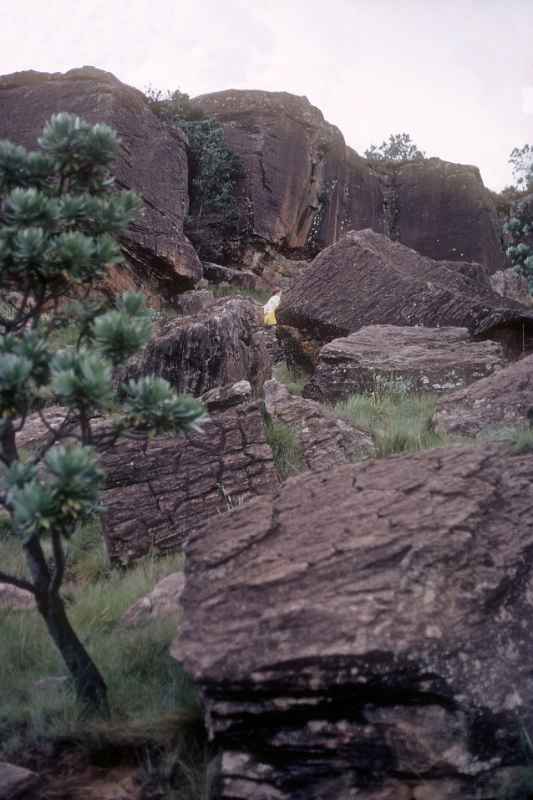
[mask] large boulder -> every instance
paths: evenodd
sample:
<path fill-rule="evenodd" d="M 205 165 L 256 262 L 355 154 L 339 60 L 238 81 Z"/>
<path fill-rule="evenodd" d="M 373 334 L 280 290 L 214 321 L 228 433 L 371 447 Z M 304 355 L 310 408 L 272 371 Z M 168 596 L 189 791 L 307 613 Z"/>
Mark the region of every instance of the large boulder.
<path fill-rule="evenodd" d="M 222 413 L 214 413 L 203 427 L 202 433 L 171 437 L 159 437 L 145 441 L 122 439 L 111 449 L 103 453 L 101 462 L 106 474 L 106 489 L 102 497 L 104 505 L 103 526 L 108 553 L 112 561 L 126 563 L 150 552 L 163 553 L 178 549 L 194 531 L 199 530 L 212 515 L 221 520 L 224 512 L 257 496 L 274 490 L 278 482 L 273 463 L 271 450 L 266 442 L 261 403 L 253 402 L 230 408 Z"/>
<path fill-rule="evenodd" d="M 455 433 L 467 436 L 476 436 L 482 432 L 507 426 L 521 426 L 533 423 L 533 354 L 514 363 L 471 385 L 455 392 L 440 400 L 432 422 L 438 432 Z"/>
<path fill-rule="evenodd" d="M 295 434 L 302 456 L 303 465 L 306 469 L 318 471 L 369 457 L 375 453 L 374 442 L 368 433 L 357 429 L 345 421 L 337 418 L 327 411 L 317 402 L 290 394 L 286 386 L 273 379 L 264 384 L 264 399 L 266 413 L 273 422 L 288 426 Z"/>
<path fill-rule="evenodd" d="M 160 295 L 169 299 L 178 291 L 192 287 L 202 276 L 201 264 L 192 246 L 183 233 L 183 222 L 188 210 L 188 170 L 185 135 L 164 125 L 148 108 L 144 95 L 139 91 L 122 83 L 111 74 L 92 67 L 84 67 L 61 73 L 20 72 L 0 78 L 0 139 L 6 138 L 33 150 L 45 123 L 53 113 L 64 111 L 75 113 L 92 123 L 105 122 L 117 130 L 122 140 L 121 153 L 114 169 L 119 187 L 136 190 L 144 199 L 144 213 L 129 230 L 123 243 L 128 265 L 113 268 L 105 284 L 110 290 L 121 291 L 132 286 L 144 288 L 157 301 Z"/>
<path fill-rule="evenodd" d="M 186 562 L 186 585 L 182 600 L 185 621 L 173 650 L 202 690 L 211 737 L 222 752 L 221 797 L 233 800 L 371 800 L 490 800 L 504 795 L 504 785 L 530 758 L 521 744 L 525 731 L 533 730 L 533 628 L 531 624 L 533 548 L 533 454 L 514 454 L 502 444 L 434 450 L 301 475 L 286 482 L 274 496 L 263 497 L 218 519 L 189 541 Z"/>
<path fill-rule="evenodd" d="M 270 378 L 272 362 L 262 332 L 263 315 L 261 306 L 248 299 L 240 297 L 229 297 L 208 304 L 190 316 L 179 317 L 166 323 L 160 335 L 152 339 L 142 355 L 135 357 L 120 373 L 121 379 L 150 375 L 158 375 L 169 381 L 178 392 L 186 392 L 199 396 L 215 387 L 243 380 L 249 381 L 254 394 L 259 394 L 264 381 Z"/>
<path fill-rule="evenodd" d="M 465 328 L 445 328 L 403 327 L 391 325 L 370 325 L 347 337 L 334 340 L 320 350 L 317 366 L 310 381 L 304 388 L 304 396 L 326 401 L 344 400 L 352 394 L 400 390 L 419 392 L 440 393 L 453 391 L 489 375 L 506 364 L 502 345 L 491 340 L 473 341 Z"/>
<path fill-rule="evenodd" d="M 304 274 L 283 293 L 277 319 L 280 324 L 297 329 L 304 339 L 314 342 L 317 350 L 320 345 L 355 332 L 365 326 L 380 324 L 466 327 L 471 335 L 500 340 L 512 352 L 518 354 L 525 348 L 533 347 L 533 310 L 510 299 L 501 297 L 490 289 L 487 277 L 480 279 L 478 266 L 448 261 L 434 261 L 401 244 L 371 230 L 352 232 L 319 254 Z"/>
<path fill-rule="evenodd" d="M 197 97 L 192 101 L 195 108 L 221 122 L 228 147 L 238 155 L 244 168 L 244 178 L 240 187 L 241 227 L 248 226 L 250 236 L 286 248 L 315 251 L 336 241 L 349 230 L 371 227 L 433 258 L 480 261 L 491 271 L 500 268 L 505 259 L 500 239 L 500 227 L 493 198 L 484 186 L 477 167 L 453 164 L 436 158 L 400 163 L 366 161 L 347 146 L 339 129 L 325 121 L 322 113 L 305 98 L 281 92 L 227 90 Z"/>

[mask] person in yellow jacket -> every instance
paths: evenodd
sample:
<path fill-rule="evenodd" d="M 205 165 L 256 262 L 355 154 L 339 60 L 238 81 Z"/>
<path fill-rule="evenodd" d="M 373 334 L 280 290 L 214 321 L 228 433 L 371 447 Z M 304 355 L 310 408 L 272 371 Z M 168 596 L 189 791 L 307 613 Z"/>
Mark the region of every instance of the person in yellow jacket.
<path fill-rule="evenodd" d="M 267 303 L 263 306 L 264 318 L 264 326 L 274 326 L 277 324 L 276 315 L 276 311 L 280 304 L 281 300 L 281 289 L 276 287 L 274 290 L 275 293 L 270 297 Z"/>

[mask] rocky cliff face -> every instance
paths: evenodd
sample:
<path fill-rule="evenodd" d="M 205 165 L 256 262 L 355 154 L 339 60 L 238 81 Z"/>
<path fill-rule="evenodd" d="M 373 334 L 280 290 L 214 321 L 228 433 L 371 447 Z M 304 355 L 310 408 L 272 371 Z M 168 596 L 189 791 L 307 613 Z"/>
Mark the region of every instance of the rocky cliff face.
<path fill-rule="evenodd" d="M 136 190 L 142 197 L 145 204 L 143 215 L 130 230 L 124 246 L 128 261 L 127 268 L 114 268 L 108 279 L 109 288 L 121 291 L 132 286 L 143 288 L 157 299 L 171 296 L 184 288 L 190 288 L 201 276 L 201 264 L 192 246 L 183 233 L 183 221 L 188 208 L 188 176 L 186 139 L 182 132 L 166 128 L 149 109 L 141 92 L 123 84 L 109 73 L 88 66 L 62 74 L 28 71 L 0 77 L 0 139 L 6 138 L 33 150 L 45 123 L 53 113 L 64 111 L 75 113 L 92 123 L 105 122 L 117 130 L 122 140 L 122 151 L 115 170 L 118 187 Z"/>
<path fill-rule="evenodd" d="M 480 261 L 492 272 L 502 266 L 504 259 L 496 210 L 490 192 L 484 188 L 478 168 L 445 162 L 435 158 L 414 162 L 380 164 L 363 159 L 347 146 L 339 129 L 325 121 L 322 113 L 305 98 L 283 93 L 231 90 L 197 97 L 192 104 L 223 124 L 227 145 L 241 158 L 245 171 L 240 200 L 243 226 L 251 235 L 286 248 L 317 250 L 334 242 L 350 229 L 371 228 L 434 258 Z"/>

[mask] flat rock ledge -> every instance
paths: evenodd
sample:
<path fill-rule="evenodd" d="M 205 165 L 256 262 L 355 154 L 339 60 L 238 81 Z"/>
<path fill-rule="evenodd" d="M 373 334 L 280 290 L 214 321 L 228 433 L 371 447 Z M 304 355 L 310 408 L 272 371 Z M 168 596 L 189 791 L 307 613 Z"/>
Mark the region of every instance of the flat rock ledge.
<path fill-rule="evenodd" d="M 533 413 L 533 356 L 528 356 L 467 387 L 453 393 L 441 399 L 433 419 L 433 425 L 438 432 L 474 436 L 498 427 L 531 424 L 530 418 Z"/>
<path fill-rule="evenodd" d="M 529 757 L 519 745 L 524 730 L 533 730 L 533 684 L 530 676 L 533 653 L 533 453 L 515 454 L 502 444 L 479 447 L 458 447 L 370 461 L 291 478 L 272 496 L 262 497 L 211 522 L 187 547 L 184 623 L 173 651 L 201 688 L 211 737 L 222 752 L 220 798 L 234 800 L 495 800 L 519 777 Z"/>
<path fill-rule="evenodd" d="M 304 388 L 304 396 L 329 401 L 344 400 L 352 394 L 395 391 L 424 392 L 441 394 L 459 389 L 491 374 L 507 363 L 502 345 L 490 340 L 472 340 L 466 328 L 448 327 L 434 328 L 387 325 L 370 325 L 344 338 L 335 339 L 320 350 L 317 367 L 310 381 Z"/>

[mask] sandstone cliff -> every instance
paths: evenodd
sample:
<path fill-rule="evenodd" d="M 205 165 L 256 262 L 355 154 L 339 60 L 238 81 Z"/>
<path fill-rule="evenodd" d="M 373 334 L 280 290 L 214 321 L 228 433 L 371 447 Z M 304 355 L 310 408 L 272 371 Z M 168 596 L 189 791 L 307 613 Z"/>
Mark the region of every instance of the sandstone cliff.
<path fill-rule="evenodd" d="M 387 235 L 432 258 L 480 261 L 491 272 L 501 267 L 505 259 L 500 239 L 500 225 L 491 193 L 483 185 L 479 171 L 476 167 L 453 164 L 435 158 L 411 162 L 368 162 L 347 146 L 339 129 L 325 121 L 322 113 L 305 98 L 281 92 L 227 90 L 194 98 L 193 106 L 222 123 L 227 144 L 241 159 L 246 172 L 240 190 L 242 225 L 252 236 L 288 249 L 305 249 L 314 252 L 334 242 L 349 230 L 369 227 Z"/>
<path fill-rule="evenodd" d="M 115 169 L 118 187 L 137 191 L 144 200 L 144 214 L 129 231 L 124 246 L 128 261 L 127 268 L 114 268 L 109 278 L 109 289 L 120 291 L 135 285 L 153 294 L 155 300 L 192 286 L 201 276 L 201 264 L 192 246 L 183 233 L 183 221 L 188 209 L 188 172 L 185 136 L 179 131 L 168 128 L 150 111 L 141 92 L 122 83 L 109 73 L 88 66 L 62 74 L 28 71 L 0 77 L 0 139 L 9 139 L 30 149 L 35 149 L 43 126 L 53 113 L 64 111 L 75 113 L 92 123 L 104 122 L 116 129 L 122 140 L 121 156 Z"/>

